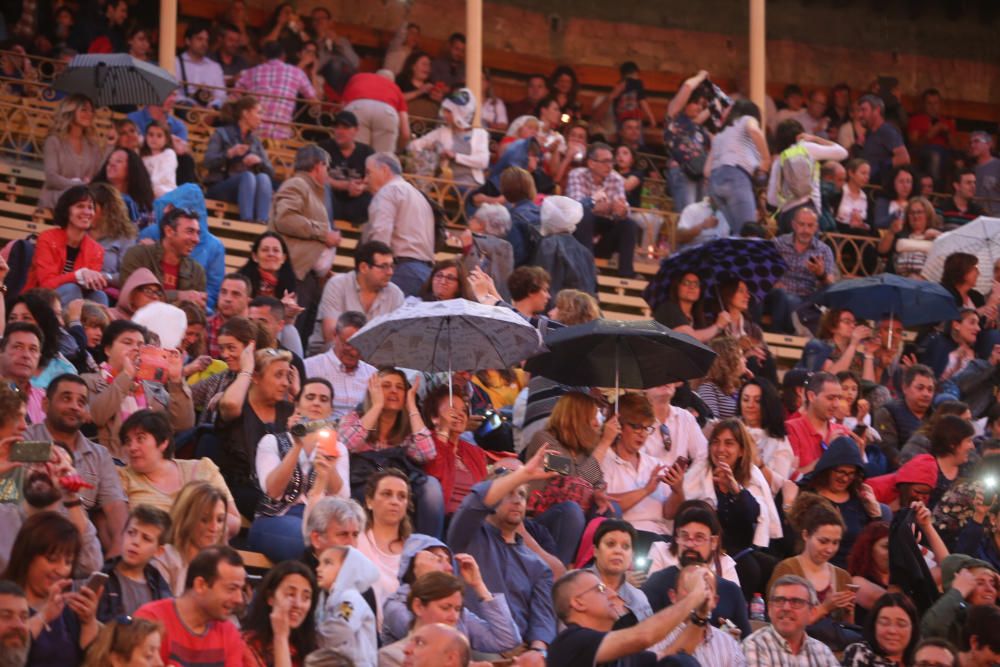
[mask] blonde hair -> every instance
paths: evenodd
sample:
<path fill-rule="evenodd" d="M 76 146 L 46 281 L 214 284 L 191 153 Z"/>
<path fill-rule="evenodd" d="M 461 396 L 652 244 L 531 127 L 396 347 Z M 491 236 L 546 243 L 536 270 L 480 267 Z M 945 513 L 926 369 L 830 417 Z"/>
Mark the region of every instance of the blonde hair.
<path fill-rule="evenodd" d="M 162 634 L 163 628 L 160 623 L 142 618 L 128 617 L 128 623 L 121 623 L 116 619 L 104 625 L 96 638 L 88 648 L 82 667 L 105 667 L 111 663 L 111 655 L 117 655 L 125 661 L 129 660 L 136 649 L 154 632 Z"/>
<path fill-rule="evenodd" d="M 598 401 L 589 395 L 579 392 L 568 392 L 558 399 L 546 424 L 546 430 L 550 431 L 562 446 L 574 453 L 590 454 L 596 446 L 599 434 L 592 425 L 594 415 L 599 406 Z"/>
<path fill-rule="evenodd" d="M 183 558 L 192 544 L 192 537 L 197 526 L 205 514 L 212 511 L 220 500 L 228 513 L 228 499 L 224 491 L 207 482 L 190 482 L 183 486 L 175 498 L 171 514 L 171 528 L 168 540 Z M 220 545 L 226 543 L 226 530 L 220 532 Z"/>
<path fill-rule="evenodd" d="M 117 239 L 121 238 L 132 239 L 136 237 L 138 233 L 136 225 L 131 221 L 125 204 L 117 189 L 108 183 L 100 182 L 92 184 L 90 188 L 96 204 L 101 207 L 101 215 L 95 218 L 91 234 L 96 241 L 105 238 Z"/>
<path fill-rule="evenodd" d="M 559 314 L 559 322 L 568 326 L 589 322 L 601 318 L 601 311 L 595 298 L 586 292 L 574 289 L 563 289 L 558 292 L 555 299 L 555 305 Z"/>
<path fill-rule="evenodd" d="M 275 362 L 282 361 L 291 363 L 292 359 L 292 352 L 268 347 L 270 348 L 255 351 L 255 358 L 254 375 L 258 377 L 264 374 L 268 366 Z"/>
<path fill-rule="evenodd" d="M 915 206 L 923 206 L 927 222 L 927 229 L 941 229 L 941 220 L 931 202 L 926 198 L 922 196 L 917 196 L 909 199 L 905 210 L 903 219 L 906 226 L 909 230 L 909 217 L 911 208 Z"/>
<path fill-rule="evenodd" d="M 61 101 L 54 113 L 49 135 L 60 137 L 67 136 L 75 120 L 76 112 L 85 104 L 90 105 L 94 109 L 93 102 L 87 96 L 79 94 L 72 94 Z M 83 135 L 85 139 L 95 144 L 99 143 L 93 126 L 84 129 Z"/>

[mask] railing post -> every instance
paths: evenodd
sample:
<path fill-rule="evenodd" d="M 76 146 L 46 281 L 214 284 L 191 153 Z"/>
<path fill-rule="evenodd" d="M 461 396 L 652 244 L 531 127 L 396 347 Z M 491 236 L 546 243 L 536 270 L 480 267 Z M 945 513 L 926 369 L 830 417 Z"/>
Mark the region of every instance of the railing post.
<path fill-rule="evenodd" d="M 763 125 L 766 125 L 766 91 L 765 87 L 766 69 L 766 25 L 765 0 L 749 0 L 749 32 L 750 98 L 760 109 Z"/>
<path fill-rule="evenodd" d="M 159 63 L 162 68 L 176 76 L 175 67 L 177 31 L 177 0 L 160 0 L 159 54 Z"/>
<path fill-rule="evenodd" d="M 466 0 L 466 58 L 465 62 L 466 74 L 466 85 L 476 97 L 477 102 L 473 124 L 475 128 L 480 126 L 480 112 L 483 101 L 482 90 L 482 34 L 482 21 L 483 5 L 482 0 Z"/>

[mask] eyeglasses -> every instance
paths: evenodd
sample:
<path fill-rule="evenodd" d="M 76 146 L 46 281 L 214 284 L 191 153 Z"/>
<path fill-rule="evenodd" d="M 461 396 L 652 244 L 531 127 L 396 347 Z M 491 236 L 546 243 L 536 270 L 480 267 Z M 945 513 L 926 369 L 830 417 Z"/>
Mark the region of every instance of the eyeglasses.
<path fill-rule="evenodd" d="M 599 581 L 598 583 L 580 593 L 577 597 L 580 597 L 596 590 L 598 593 L 604 594 L 607 589 L 606 585 Z"/>
<path fill-rule="evenodd" d="M 591 158 L 590 157 L 591 161 L 601 164 L 609 164 L 613 163 L 613 158 L 598 159 L 596 158 Z"/>
<path fill-rule="evenodd" d="M 686 279 L 682 279 L 679 284 L 684 287 L 691 287 L 700 288 L 700 281 L 698 280 Z"/>
<path fill-rule="evenodd" d="M 830 473 L 839 477 L 851 478 L 856 477 L 858 473 L 857 469 L 846 470 L 834 469 Z"/>
<path fill-rule="evenodd" d="M 769 602 L 772 608 L 779 608 L 787 605 L 789 607 L 794 610 L 801 610 L 805 608 L 809 605 L 809 600 L 803 598 L 791 597 L 777 596 L 771 598 Z"/>
<path fill-rule="evenodd" d="M 147 296 L 154 297 L 164 297 L 164 293 L 162 289 L 154 285 L 147 285 L 139 288 L 139 292 Z"/>
<path fill-rule="evenodd" d="M 650 425 L 647 426 L 639 423 L 625 421 L 623 424 L 627 426 L 633 430 L 643 432 L 648 435 L 654 431 L 654 426 Z"/>
<path fill-rule="evenodd" d="M 433 280 L 437 281 L 452 282 L 456 283 L 459 282 L 459 278 L 457 276 L 453 276 L 449 274 L 442 273 L 438 273 L 434 275 Z"/>
<path fill-rule="evenodd" d="M 659 431 L 663 444 L 664 450 L 668 452 L 671 450 L 672 444 L 672 438 L 671 433 L 669 427 L 665 424 L 661 424 L 659 427 Z"/>
<path fill-rule="evenodd" d="M 384 271 L 389 271 L 394 268 L 394 264 L 391 262 L 384 262 L 386 263 L 374 264 L 369 265 L 373 268 L 378 269 Z"/>
<path fill-rule="evenodd" d="M 708 543 L 711 539 L 711 535 L 696 534 L 698 535 L 691 535 L 684 532 L 679 532 L 675 537 L 675 542 L 679 543 L 683 542 L 687 544 L 691 544 L 697 546 L 702 546 Z"/>

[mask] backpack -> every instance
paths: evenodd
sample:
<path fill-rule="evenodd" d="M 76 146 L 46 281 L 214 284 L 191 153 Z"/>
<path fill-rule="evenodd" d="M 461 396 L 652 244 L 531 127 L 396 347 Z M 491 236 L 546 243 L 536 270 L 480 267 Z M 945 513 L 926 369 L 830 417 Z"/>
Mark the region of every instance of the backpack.
<path fill-rule="evenodd" d="M 818 179 L 818 166 L 803 146 L 797 144 L 788 148 L 781 153 L 779 159 L 779 177 L 778 196 L 782 204 L 803 198 L 811 195 L 814 180 Z"/>

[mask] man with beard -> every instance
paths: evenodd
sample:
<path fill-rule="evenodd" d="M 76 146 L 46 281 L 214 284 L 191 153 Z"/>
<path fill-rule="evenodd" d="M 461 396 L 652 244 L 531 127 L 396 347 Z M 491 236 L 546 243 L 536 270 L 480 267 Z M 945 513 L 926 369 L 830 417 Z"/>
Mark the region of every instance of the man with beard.
<path fill-rule="evenodd" d="M 27 663 L 27 659 L 30 647 L 30 635 L 28 631 L 29 606 L 24 591 L 11 581 L 0 580 L 0 667 L 24 667 Z"/>
<path fill-rule="evenodd" d="M 110 454 L 106 448 L 91 441 L 79 431 L 83 424 L 89 420 L 89 390 L 83 379 L 74 374 L 63 374 L 51 380 L 42 404 L 46 417 L 44 423 L 30 425 L 25 433 L 25 440 L 57 442 L 66 447 L 81 478 L 92 487 L 80 489 L 79 495 L 83 508 L 94 520 L 99 529 L 102 545 L 108 558 L 118 555 L 121 547 L 121 539 L 128 513 L 127 500 Z"/>
<path fill-rule="evenodd" d="M 23 488 L 23 500 L 20 504 L 12 503 L 0 503 L 0 571 L 6 569 L 14 541 L 21 526 L 28 517 L 44 511 L 56 511 L 67 517 L 81 533 L 83 545 L 72 578 L 82 578 L 102 568 L 103 557 L 96 529 L 83 510 L 83 502 L 75 491 L 66 490 L 58 481 L 77 476 L 70 453 L 54 443 L 50 460 L 44 463 L 37 463 L 26 466 Z"/>
<path fill-rule="evenodd" d="M 715 570 L 719 569 L 718 549 L 721 531 L 713 510 L 703 503 L 691 505 L 681 510 L 675 520 L 674 537 L 679 564 L 657 571 L 650 576 L 642 588 L 654 612 L 671 605 L 667 592 L 675 588 L 680 568 L 693 564 L 703 564 L 714 565 Z M 746 602 L 739 584 L 721 576 L 720 572 L 716 571 L 718 600 L 710 618 L 713 625 L 719 625 L 725 618 L 737 626 L 745 638 L 751 631 Z"/>
<path fill-rule="evenodd" d="M 777 579 L 771 587 L 767 603 L 772 623 L 755 632 L 744 640 L 743 647 L 747 667 L 794 667 L 805 664 L 815 667 L 836 667 L 840 664 L 827 646 L 805 634 L 813 609 L 819 604 L 815 588 L 805 579 L 791 574 Z"/>

